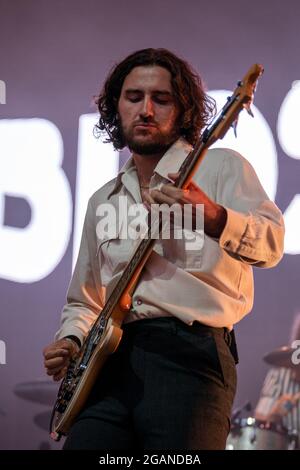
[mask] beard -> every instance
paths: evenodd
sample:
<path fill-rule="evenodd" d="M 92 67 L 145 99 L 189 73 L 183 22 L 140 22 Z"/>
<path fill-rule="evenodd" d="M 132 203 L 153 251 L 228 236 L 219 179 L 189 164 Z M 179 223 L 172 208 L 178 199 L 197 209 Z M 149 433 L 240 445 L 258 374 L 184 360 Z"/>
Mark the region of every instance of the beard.
<path fill-rule="evenodd" d="M 168 149 L 180 136 L 179 130 L 175 129 L 167 134 L 163 134 L 157 131 L 155 135 L 148 134 L 147 137 L 143 132 L 138 136 L 134 136 L 134 129 L 125 130 L 122 127 L 122 135 L 127 147 L 128 147 L 131 152 L 141 155 L 152 155 L 156 154 L 165 153 Z"/>

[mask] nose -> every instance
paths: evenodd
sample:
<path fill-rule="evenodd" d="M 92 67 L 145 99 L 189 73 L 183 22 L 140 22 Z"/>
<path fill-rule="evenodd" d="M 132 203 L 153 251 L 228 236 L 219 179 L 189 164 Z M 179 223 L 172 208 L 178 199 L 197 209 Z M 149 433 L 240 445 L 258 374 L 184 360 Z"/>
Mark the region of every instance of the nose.
<path fill-rule="evenodd" d="M 142 107 L 140 111 L 140 116 L 144 118 L 154 117 L 153 116 L 153 105 L 152 101 L 150 97 L 145 97 L 142 103 Z"/>

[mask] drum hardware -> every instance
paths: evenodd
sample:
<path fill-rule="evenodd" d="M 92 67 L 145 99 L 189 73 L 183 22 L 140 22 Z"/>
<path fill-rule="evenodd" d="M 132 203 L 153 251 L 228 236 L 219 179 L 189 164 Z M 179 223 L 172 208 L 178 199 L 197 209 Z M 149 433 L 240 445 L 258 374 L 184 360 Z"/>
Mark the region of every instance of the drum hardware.
<path fill-rule="evenodd" d="M 279 423 L 264 422 L 251 417 L 245 418 L 237 418 L 232 423 L 232 427 L 227 440 L 226 450 L 294 450 L 297 446 L 298 434 L 295 430 L 290 431 L 284 427 Z"/>

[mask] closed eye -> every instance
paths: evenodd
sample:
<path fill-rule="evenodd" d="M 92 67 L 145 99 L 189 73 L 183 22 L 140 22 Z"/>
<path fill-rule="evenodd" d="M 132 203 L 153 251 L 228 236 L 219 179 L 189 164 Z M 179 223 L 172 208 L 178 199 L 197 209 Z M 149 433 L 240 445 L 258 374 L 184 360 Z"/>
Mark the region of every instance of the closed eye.
<path fill-rule="evenodd" d="M 174 101 L 173 97 L 171 93 L 166 91 L 157 91 L 153 93 L 151 97 L 154 102 L 159 104 L 161 105 L 165 105 L 172 104 Z M 125 94 L 127 100 L 133 103 L 136 103 L 144 99 L 144 93 L 138 90 L 127 90 Z"/>
<path fill-rule="evenodd" d="M 132 102 L 133 103 L 139 102 L 142 98 L 140 97 L 127 97 L 128 101 Z"/>
<path fill-rule="evenodd" d="M 155 97 L 152 99 L 159 104 L 165 105 L 170 104 L 174 101 L 173 100 L 169 98 L 165 98 Z"/>
<path fill-rule="evenodd" d="M 143 100 L 143 94 L 141 92 L 135 91 L 127 91 L 125 95 L 127 99 L 128 100 L 134 103 L 140 101 L 142 98 Z"/>

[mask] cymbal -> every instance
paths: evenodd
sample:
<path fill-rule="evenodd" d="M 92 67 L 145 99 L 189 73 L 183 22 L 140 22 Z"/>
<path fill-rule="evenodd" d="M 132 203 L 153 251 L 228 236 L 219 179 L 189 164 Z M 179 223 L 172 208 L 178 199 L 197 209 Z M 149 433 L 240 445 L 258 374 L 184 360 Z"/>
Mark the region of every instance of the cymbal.
<path fill-rule="evenodd" d="M 295 353 L 295 349 L 288 346 L 283 346 L 268 353 L 263 356 L 263 359 L 265 362 L 274 366 L 281 367 L 290 368 L 294 369 L 299 368 L 299 365 L 293 363 L 292 360 L 292 355 L 294 351 Z"/>
<path fill-rule="evenodd" d="M 46 380 L 36 380 L 36 381 L 20 383 L 15 386 L 14 391 L 15 395 L 23 399 L 46 405 L 53 405 L 55 401 L 57 395 L 58 387 L 58 383 Z"/>

